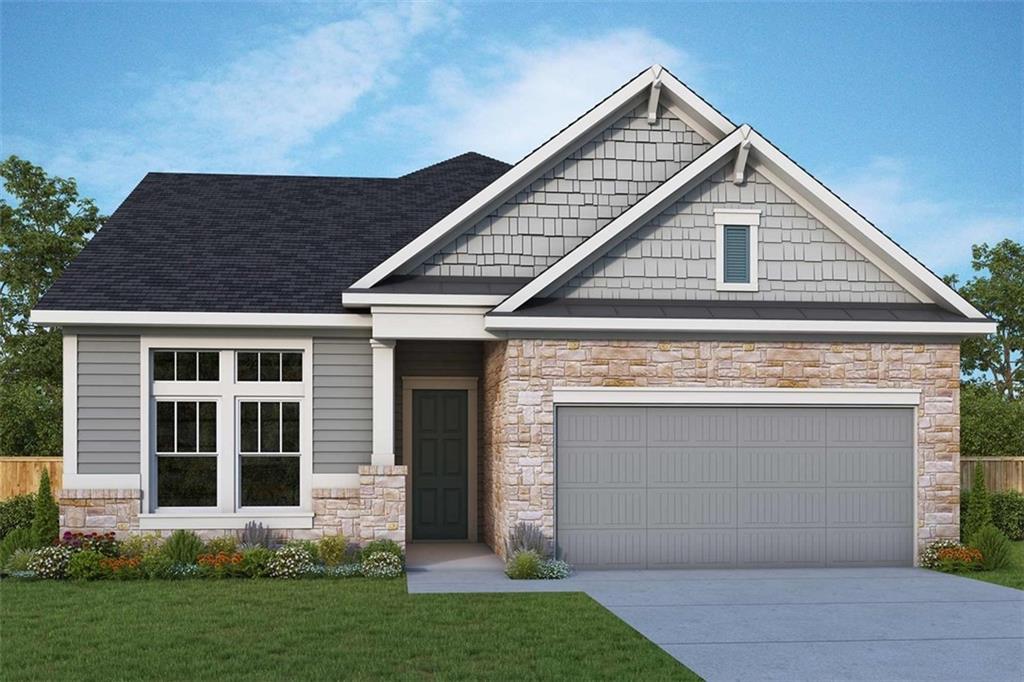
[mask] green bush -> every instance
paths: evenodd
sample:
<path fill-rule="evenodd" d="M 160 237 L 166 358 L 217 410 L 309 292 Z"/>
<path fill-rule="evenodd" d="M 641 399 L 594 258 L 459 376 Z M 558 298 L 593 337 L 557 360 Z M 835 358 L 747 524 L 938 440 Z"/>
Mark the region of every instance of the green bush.
<path fill-rule="evenodd" d="M 35 572 L 38 577 L 46 579 L 63 579 L 67 577 L 67 570 L 69 562 L 74 552 L 69 548 L 61 546 L 49 546 L 35 551 L 33 558 L 28 569 Z"/>
<path fill-rule="evenodd" d="M 404 553 L 401 547 L 395 541 L 388 539 L 378 539 L 370 542 L 361 548 L 361 560 L 364 560 L 375 554 L 380 553 L 390 554 L 398 558 L 404 565 Z"/>
<path fill-rule="evenodd" d="M 35 549 L 16 549 L 7 561 L 4 568 L 9 573 L 22 572 L 29 571 L 31 564 L 35 557 Z"/>
<path fill-rule="evenodd" d="M 158 552 L 163 544 L 163 540 L 159 535 L 153 534 L 144 534 L 142 535 L 133 535 L 124 540 L 121 544 L 120 551 L 121 556 L 128 557 L 136 557 L 140 558 L 153 552 Z"/>
<path fill-rule="evenodd" d="M 267 575 L 274 578 L 291 579 L 306 577 L 313 571 L 314 564 L 312 556 L 306 548 L 297 544 L 282 547 L 274 552 L 267 565 Z"/>
<path fill-rule="evenodd" d="M 192 531 L 179 529 L 173 532 L 162 547 L 164 553 L 174 564 L 194 565 L 199 554 L 203 552 L 204 546 L 202 540 Z"/>
<path fill-rule="evenodd" d="M 961 455 L 966 456 L 1004 456 L 1024 454 L 1024 429 L 1020 428 L 1024 421 L 1024 400 L 1009 401 L 989 386 L 973 384 L 963 384 L 961 390 L 960 430 L 961 436 Z"/>
<path fill-rule="evenodd" d="M 541 556 L 534 550 L 521 550 L 510 555 L 506 565 L 506 575 L 512 579 L 535 579 L 539 577 L 542 560 Z"/>
<path fill-rule="evenodd" d="M 962 542 L 968 542 L 978 530 L 992 521 L 992 514 L 990 502 L 986 487 L 983 467 L 975 467 L 973 483 L 967 502 L 966 508 L 961 508 L 961 538 Z"/>
<path fill-rule="evenodd" d="M 274 555 L 273 550 L 260 546 L 256 546 L 242 550 L 242 571 L 245 576 L 254 578 L 267 576 L 269 572 L 269 565 Z"/>
<path fill-rule="evenodd" d="M 68 562 L 67 569 L 67 573 L 68 577 L 74 580 L 93 580 L 101 578 L 103 574 L 101 563 L 105 556 L 99 552 L 91 550 L 83 550 L 74 553 Z"/>
<path fill-rule="evenodd" d="M 1007 567 L 1010 563 L 1012 549 L 1010 541 L 1001 531 L 991 524 L 987 524 L 976 531 L 971 540 L 971 545 L 982 553 L 981 566 L 983 570 L 996 570 Z"/>
<path fill-rule="evenodd" d="M 213 554 L 227 554 L 229 555 L 238 553 L 238 540 L 233 536 L 223 536 L 208 540 L 205 545 L 204 553 Z"/>
<path fill-rule="evenodd" d="M 57 543 L 59 532 L 59 508 L 53 497 L 48 469 L 43 468 L 38 490 L 35 497 L 35 512 L 32 524 L 32 530 L 39 545 L 44 547 Z"/>
<path fill-rule="evenodd" d="M 361 566 L 361 571 L 362 575 L 368 578 L 379 579 L 387 579 L 396 578 L 402 575 L 403 571 L 403 564 L 401 558 L 390 552 L 376 552 L 366 556 L 363 560 Z"/>
<path fill-rule="evenodd" d="M 337 566 L 344 563 L 348 552 L 348 543 L 346 539 L 343 535 L 339 534 L 334 536 L 326 536 L 321 539 L 318 544 L 318 550 L 320 559 L 325 566 Z"/>
<path fill-rule="evenodd" d="M 5 538 L 9 533 L 18 528 L 30 529 L 35 515 L 35 495 L 30 493 L 13 497 L 0 503 L 0 539 Z"/>
<path fill-rule="evenodd" d="M 0 543 L 0 567 L 4 567 L 10 558 L 16 551 L 26 549 L 34 549 L 39 546 L 30 528 L 17 528 L 8 534 Z"/>
<path fill-rule="evenodd" d="M 319 548 L 317 542 L 310 540 L 301 540 L 296 539 L 287 541 L 283 547 L 298 548 L 304 550 L 309 554 L 312 562 L 315 563 L 320 563 Z"/>
<path fill-rule="evenodd" d="M 1016 491 L 1001 491 L 990 494 L 993 524 L 1011 540 L 1016 541 L 1024 540 L 1024 494 Z"/>
<path fill-rule="evenodd" d="M 144 576 L 150 579 L 161 579 L 171 577 L 171 572 L 176 563 L 162 551 L 162 547 L 145 552 L 140 558 L 140 573 Z"/>
<path fill-rule="evenodd" d="M 567 562 L 555 559 L 541 561 L 538 571 L 538 578 L 543 579 L 563 579 L 568 577 L 571 573 L 571 567 Z"/>

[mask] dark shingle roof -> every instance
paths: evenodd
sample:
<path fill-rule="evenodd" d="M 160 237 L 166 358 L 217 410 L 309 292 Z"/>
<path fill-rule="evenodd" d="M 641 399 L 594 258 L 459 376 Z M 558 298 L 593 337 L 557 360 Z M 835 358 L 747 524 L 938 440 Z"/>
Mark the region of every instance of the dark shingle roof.
<path fill-rule="evenodd" d="M 332 313 L 342 312 L 341 293 L 352 283 L 506 171 L 508 164 L 477 154 L 468 153 L 395 179 L 159 173 L 148 173 L 36 307 L 51 310 L 85 310 Z"/>

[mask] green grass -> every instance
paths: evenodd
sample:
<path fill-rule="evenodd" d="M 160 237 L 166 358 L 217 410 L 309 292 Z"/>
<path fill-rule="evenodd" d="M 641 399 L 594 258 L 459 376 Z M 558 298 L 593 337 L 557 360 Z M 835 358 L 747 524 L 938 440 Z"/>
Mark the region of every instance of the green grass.
<path fill-rule="evenodd" d="M 609 679 L 700 679 L 584 594 L 408 595 L 404 580 L 380 582 L 354 579 L 287 582 L 231 580 L 72 583 L 3 581 L 0 585 L 0 680 L 239 680 L 372 678 Z"/>
<path fill-rule="evenodd" d="M 1013 549 L 1011 565 L 1003 569 L 988 571 L 980 571 L 960 574 L 968 577 L 1017 589 L 1024 590 L 1024 541 L 1017 541 L 1012 543 Z"/>

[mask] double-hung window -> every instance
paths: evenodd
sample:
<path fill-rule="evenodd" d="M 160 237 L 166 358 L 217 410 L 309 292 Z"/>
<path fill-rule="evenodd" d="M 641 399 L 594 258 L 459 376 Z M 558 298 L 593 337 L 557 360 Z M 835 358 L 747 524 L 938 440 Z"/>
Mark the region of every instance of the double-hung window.
<path fill-rule="evenodd" d="M 723 209 L 714 211 L 716 238 L 716 291 L 756 292 L 758 288 L 758 227 L 760 219 L 760 211 L 741 209 Z"/>
<path fill-rule="evenodd" d="M 218 403 L 214 400 L 158 399 L 155 404 L 157 505 L 167 507 L 216 507 L 218 503 L 217 491 L 217 461 L 218 457 L 217 428 Z"/>

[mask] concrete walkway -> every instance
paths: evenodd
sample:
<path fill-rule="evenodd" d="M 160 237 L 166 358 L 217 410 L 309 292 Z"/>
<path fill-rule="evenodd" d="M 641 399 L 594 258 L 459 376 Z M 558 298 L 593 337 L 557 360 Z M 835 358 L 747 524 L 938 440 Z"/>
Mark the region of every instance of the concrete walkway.
<path fill-rule="evenodd" d="M 409 593 L 583 591 L 707 680 L 947 680 L 1024 680 L 1024 592 L 968 579 L 912 568 L 648 571 L 585 571 L 562 581 L 511 581 L 501 573 L 502 564 L 482 545 L 410 545 L 408 585 Z"/>

